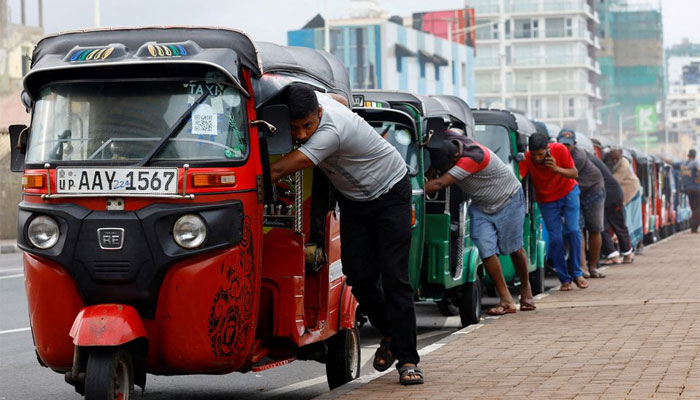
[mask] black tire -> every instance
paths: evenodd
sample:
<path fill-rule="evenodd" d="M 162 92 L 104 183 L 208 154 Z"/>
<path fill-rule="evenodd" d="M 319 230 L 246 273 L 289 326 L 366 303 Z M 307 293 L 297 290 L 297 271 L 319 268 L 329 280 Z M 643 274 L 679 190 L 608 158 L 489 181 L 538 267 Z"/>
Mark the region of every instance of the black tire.
<path fill-rule="evenodd" d="M 444 299 L 437 302 L 438 309 L 443 316 L 448 317 L 452 316 L 459 315 L 459 309 L 453 302 L 448 299 Z"/>
<path fill-rule="evenodd" d="M 467 282 L 462 285 L 462 290 L 461 295 L 458 300 L 458 304 L 460 313 L 460 319 L 463 327 L 479 323 L 481 315 L 481 280 L 479 276 L 477 276 L 474 282 Z"/>
<path fill-rule="evenodd" d="M 328 384 L 330 389 L 334 389 L 359 377 L 361 356 L 360 351 L 360 338 L 359 331 L 356 326 L 355 328 L 342 330 L 327 340 L 327 348 L 326 371 Z"/>
<path fill-rule="evenodd" d="M 545 287 L 544 283 L 545 279 L 545 272 L 544 268 L 539 268 L 529 273 L 529 281 L 531 286 L 532 294 L 535 295 L 541 294 L 545 291 Z"/>
<path fill-rule="evenodd" d="M 131 354 L 123 349 L 113 348 L 108 349 L 95 349 L 90 352 L 87 365 L 84 389 L 85 389 L 85 400 L 113 400 L 119 398 L 123 400 L 129 400 L 133 398 L 134 382 L 134 374 Z"/>

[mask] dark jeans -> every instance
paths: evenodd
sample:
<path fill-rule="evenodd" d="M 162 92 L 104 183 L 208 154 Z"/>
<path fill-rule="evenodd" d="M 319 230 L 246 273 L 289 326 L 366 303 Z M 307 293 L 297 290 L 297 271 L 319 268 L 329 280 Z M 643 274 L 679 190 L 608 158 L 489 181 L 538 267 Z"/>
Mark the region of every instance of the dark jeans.
<path fill-rule="evenodd" d="M 406 363 L 417 364 L 420 360 L 417 352 L 416 321 L 414 302 L 414 294 L 409 282 L 408 267 L 411 233 L 411 187 L 407 174 L 401 181 L 394 185 L 390 191 L 374 200 L 362 202 L 349 200 L 339 194 L 341 243 L 343 271 L 355 297 L 372 324 L 385 336 L 391 336 L 391 353 L 398 361 L 397 368 Z M 381 276 L 381 287 L 378 285 Z"/>
<path fill-rule="evenodd" d="M 605 225 L 604 230 L 602 233 L 602 253 L 604 256 L 608 256 L 616 251 L 612 239 L 610 232 L 611 227 L 617 236 L 621 254 L 625 254 L 631 252 L 631 240 L 626 223 L 624 206 L 621 201 L 620 201 L 606 207 L 604 212 L 605 216 Z"/>
<path fill-rule="evenodd" d="M 696 190 L 687 190 L 686 193 L 688 197 L 692 213 L 691 224 L 691 229 L 693 232 L 697 232 L 700 225 L 700 191 Z"/>

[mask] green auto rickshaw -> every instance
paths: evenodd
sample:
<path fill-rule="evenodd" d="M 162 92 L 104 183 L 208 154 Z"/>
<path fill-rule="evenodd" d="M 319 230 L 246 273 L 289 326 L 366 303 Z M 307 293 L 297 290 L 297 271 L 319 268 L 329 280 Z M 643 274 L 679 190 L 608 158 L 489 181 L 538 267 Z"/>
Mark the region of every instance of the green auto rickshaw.
<path fill-rule="evenodd" d="M 478 323 L 481 315 L 481 261 L 477 250 L 469 236 L 467 202 L 458 186 L 453 185 L 433 196 L 426 196 L 424 190 L 425 174 L 430 168 L 429 154 L 425 147 L 433 135 L 439 135 L 446 129 L 452 127 L 461 129 L 468 135 L 474 135 L 474 121 L 467 103 L 457 97 L 444 95 L 422 96 L 404 92 L 388 91 L 353 91 L 353 109 L 369 123 L 402 154 L 408 166 L 413 190 L 413 227 L 409 268 L 409 276 L 417 301 L 436 301 L 442 314 L 448 316 L 459 314 L 463 326 Z"/>

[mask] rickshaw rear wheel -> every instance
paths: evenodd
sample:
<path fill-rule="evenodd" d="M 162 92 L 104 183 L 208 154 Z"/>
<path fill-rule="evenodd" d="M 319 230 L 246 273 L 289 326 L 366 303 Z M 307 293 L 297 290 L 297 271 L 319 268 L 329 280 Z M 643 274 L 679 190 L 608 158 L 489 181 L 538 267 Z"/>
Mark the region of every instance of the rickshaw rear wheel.
<path fill-rule="evenodd" d="M 327 340 L 327 346 L 326 371 L 329 388 L 333 389 L 358 378 L 360 371 L 360 337 L 358 328 L 342 330 Z"/>
<path fill-rule="evenodd" d="M 545 284 L 544 286 L 545 278 L 545 272 L 544 268 L 537 268 L 536 270 L 529 273 L 529 281 L 531 286 L 531 290 L 533 295 L 537 295 L 543 293 L 545 290 Z"/>
<path fill-rule="evenodd" d="M 460 318 L 463 327 L 479 323 L 481 315 L 481 278 L 477 275 L 474 282 L 465 282 L 462 286 L 462 292 L 458 301 Z"/>
<path fill-rule="evenodd" d="M 111 348 L 107 349 L 95 349 L 90 352 L 87 365 L 85 383 L 85 396 L 86 400 L 129 400 L 133 398 L 134 382 L 134 374 L 131 354 L 125 350 L 116 348 Z"/>

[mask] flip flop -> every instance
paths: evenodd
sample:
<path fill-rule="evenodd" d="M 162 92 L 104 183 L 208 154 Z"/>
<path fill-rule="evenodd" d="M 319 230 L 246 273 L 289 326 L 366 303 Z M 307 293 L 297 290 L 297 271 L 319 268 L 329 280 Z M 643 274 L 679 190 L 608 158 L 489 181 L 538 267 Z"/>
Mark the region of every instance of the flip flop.
<path fill-rule="evenodd" d="M 593 278 L 605 278 L 606 276 L 606 275 L 596 270 L 590 272 L 590 277 Z"/>
<path fill-rule="evenodd" d="M 521 301 L 520 304 L 520 311 L 532 311 L 536 310 L 536 307 L 534 303 L 529 302 L 525 302 Z"/>
<path fill-rule="evenodd" d="M 391 354 L 389 351 L 390 343 L 384 337 L 380 342 L 379 348 L 375 352 L 373 364 L 374 369 L 381 372 L 385 371 L 394 364 L 396 359 Z M 380 359 L 386 362 L 383 364 L 379 364 L 378 361 Z"/>
<path fill-rule="evenodd" d="M 422 371 L 416 366 L 410 365 L 405 365 L 398 369 L 400 375 L 399 379 L 400 385 L 407 385 L 424 384 L 424 375 Z M 418 379 L 403 379 L 411 375 L 418 376 Z"/>
<path fill-rule="evenodd" d="M 514 307 L 512 308 L 508 308 L 502 305 L 497 305 L 497 306 L 490 308 L 487 312 L 488 315 L 497 316 L 506 315 L 504 314 L 511 313 L 516 313 L 517 311 L 518 310 Z"/>
<path fill-rule="evenodd" d="M 583 277 L 579 277 L 574 280 L 574 282 L 578 288 L 583 289 L 585 289 L 589 287 L 589 283 Z"/>
<path fill-rule="evenodd" d="M 568 283 L 562 283 L 559 289 L 561 291 L 569 291 L 573 290 L 573 289 L 570 282 L 566 282 Z"/>

